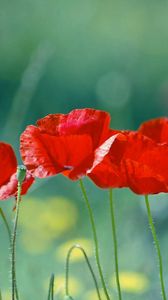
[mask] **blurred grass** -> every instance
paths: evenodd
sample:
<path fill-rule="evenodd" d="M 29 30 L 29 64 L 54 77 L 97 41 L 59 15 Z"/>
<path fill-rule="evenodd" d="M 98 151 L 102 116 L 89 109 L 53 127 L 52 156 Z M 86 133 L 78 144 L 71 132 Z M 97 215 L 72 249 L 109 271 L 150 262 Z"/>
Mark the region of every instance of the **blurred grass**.
<path fill-rule="evenodd" d="M 19 136 L 26 125 L 35 123 L 37 119 L 49 113 L 61 112 L 65 113 L 74 108 L 81 107 L 91 107 L 107 110 L 112 114 L 112 127 L 136 129 L 142 120 L 168 114 L 168 23 L 167 19 L 168 3 L 164 1 L 128 1 L 73 0 L 69 2 L 61 0 L 47 2 L 37 0 L 28 2 L 17 0 L 13 3 L 1 0 L 0 5 L 0 100 L 1 108 L 0 113 L 1 139 L 12 143 L 19 157 Z M 62 284 L 58 279 L 64 275 L 65 262 L 57 253 L 64 255 L 64 247 L 67 243 L 83 239 L 88 242 L 92 239 L 88 217 L 77 183 L 71 182 L 61 175 L 47 180 L 38 180 L 21 204 L 21 217 L 19 227 L 17 251 L 18 281 L 23 300 L 34 299 L 46 299 L 48 278 L 53 271 L 56 275 L 55 287 L 56 295 Z M 124 300 L 159 300 L 160 290 L 155 262 L 155 253 L 144 207 L 144 199 L 133 194 L 127 190 L 114 190 L 119 251 L 119 262 L 122 279 L 123 295 Z M 117 297 L 114 279 L 113 247 L 109 239 L 110 221 L 107 192 L 97 189 L 89 180 L 85 180 L 95 216 L 100 243 L 101 260 L 113 299 Z M 163 255 L 164 266 L 168 265 L 167 248 L 168 204 L 166 195 L 151 196 L 151 204 Z M 77 293 L 77 300 L 96 299 L 91 281 L 84 261 L 78 260 L 71 264 L 71 275 L 78 283 L 72 294 Z M 0 283 L 5 300 L 9 299 L 9 250 L 8 237 L 0 219 L 0 237 L 1 241 L 0 254 Z M 13 215 L 13 200 L 0 204 L 10 219 Z M 166 288 L 168 291 L 168 275 L 165 267 Z M 95 256 L 91 255 L 91 262 L 95 266 Z"/>

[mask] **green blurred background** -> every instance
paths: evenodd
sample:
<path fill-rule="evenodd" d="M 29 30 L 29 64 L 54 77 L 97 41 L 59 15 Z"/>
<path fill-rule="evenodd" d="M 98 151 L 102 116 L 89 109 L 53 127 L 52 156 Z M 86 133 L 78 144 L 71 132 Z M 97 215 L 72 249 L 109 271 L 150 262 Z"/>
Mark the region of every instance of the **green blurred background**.
<path fill-rule="evenodd" d="M 17 0 L 13 2 L 1 0 L 0 5 L 0 131 L 0 139 L 12 144 L 17 153 L 19 163 L 19 136 L 26 126 L 49 113 L 66 113 L 75 108 L 92 107 L 110 112 L 112 117 L 112 128 L 136 129 L 142 121 L 159 116 L 168 115 L 168 2 L 163 0 L 158 1 L 140 0 L 113 1 L 109 0 L 73 0 L 69 1 L 61 0 L 52 1 L 36 0 Z M 57 299 L 61 299 L 65 269 L 65 258 L 68 247 L 78 240 L 86 249 L 96 272 L 92 243 L 92 236 L 86 208 L 77 182 L 71 182 L 60 175 L 53 178 L 36 182 L 22 203 L 17 242 L 17 274 L 21 300 L 33 299 L 38 300 L 47 299 L 48 282 L 51 272 L 56 274 L 55 289 Z M 148 223 L 143 198 L 123 189 L 114 191 L 119 249 L 119 259 L 121 282 L 124 300 L 157 300 L 161 298 L 157 269 L 155 264 L 156 258 Z M 95 216 L 99 238 L 101 259 L 106 279 L 112 298 L 117 300 L 117 295 L 114 276 L 114 261 L 109 212 L 108 191 L 103 191 L 95 187 L 87 178 L 85 181 Z M 151 197 L 151 204 L 163 255 L 164 270 L 167 292 L 168 290 L 168 257 L 167 253 L 168 243 L 167 233 L 168 219 L 168 195 L 161 194 Z M 97 298 L 93 290 L 93 283 L 83 260 L 77 251 L 71 262 L 71 291 L 75 299 L 84 300 L 93 300 Z M 9 265 L 9 242 L 2 222 L 0 219 L 0 286 L 5 300 L 10 299 Z M 0 204 L 11 222 L 14 215 L 12 211 L 13 199 Z"/>

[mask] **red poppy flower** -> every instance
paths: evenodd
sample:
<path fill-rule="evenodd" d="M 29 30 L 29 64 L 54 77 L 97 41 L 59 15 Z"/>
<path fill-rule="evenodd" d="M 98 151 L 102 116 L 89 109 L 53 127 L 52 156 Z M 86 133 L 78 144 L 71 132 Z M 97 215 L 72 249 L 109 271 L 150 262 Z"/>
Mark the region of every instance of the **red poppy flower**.
<path fill-rule="evenodd" d="M 164 117 L 162 118 L 158 118 L 144 122 L 145 123 L 142 123 L 138 130 L 141 133 L 147 136 L 153 140 L 158 143 L 167 143 L 168 145 L 168 118 Z"/>
<path fill-rule="evenodd" d="M 18 182 L 16 177 L 17 167 L 17 162 L 15 154 L 11 146 L 8 144 L 1 142 L 0 143 L 0 193 L 0 200 L 5 200 L 13 196 L 16 196 L 17 192 L 17 186 Z M 26 178 L 25 179 L 22 185 L 22 195 L 26 194 L 27 191 L 29 187 L 30 187 L 34 180 L 30 172 L 27 172 Z"/>
<path fill-rule="evenodd" d="M 34 176 L 42 178 L 55 175 L 59 173 L 62 173 L 71 179 L 75 180 L 86 174 L 87 171 L 94 165 L 100 162 L 108 152 L 115 138 L 116 137 L 110 137 L 110 131 L 109 127 L 110 121 L 110 117 L 108 113 L 102 111 L 86 108 L 88 109 L 76 109 L 67 114 L 51 114 L 38 121 L 36 126 L 28 126 L 21 136 L 21 147 L 20 147 L 22 158 L 24 163 Z"/>
<path fill-rule="evenodd" d="M 155 142 L 139 133 L 135 132 L 122 132 L 115 140 L 108 154 L 101 163 L 94 168 L 88 176 L 99 186 L 103 188 L 118 187 L 128 187 L 136 193 L 139 194 L 153 194 L 161 192 L 168 192 L 168 146 L 166 145 L 156 144 Z"/>

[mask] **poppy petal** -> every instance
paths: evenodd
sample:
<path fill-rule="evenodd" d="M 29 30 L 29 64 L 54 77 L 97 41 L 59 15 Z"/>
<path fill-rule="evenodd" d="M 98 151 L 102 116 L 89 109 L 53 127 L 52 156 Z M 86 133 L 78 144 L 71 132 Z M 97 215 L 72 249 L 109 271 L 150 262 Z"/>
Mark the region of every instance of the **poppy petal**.
<path fill-rule="evenodd" d="M 95 168 L 92 168 L 91 172 L 88 175 L 94 182 L 97 185 L 102 188 L 109 188 L 126 187 L 127 185 L 127 181 L 125 177 L 125 173 L 123 172 L 121 173 L 120 165 L 125 153 L 128 141 L 128 137 L 129 131 L 119 131 L 117 132 L 119 133 L 115 134 L 115 138 L 108 153 L 104 158 L 100 164 L 97 164 Z"/>
<path fill-rule="evenodd" d="M 168 176 L 167 172 L 168 164 L 168 146 L 164 145 L 159 145 L 150 139 L 138 133 L 133 133 L 128 136 L 128 144 L 127 149 L 121 162 L 121 172 L 124 172 L 127 180 L 128 187 L 138 194 L 153 194 L 168 191 Z"/>
<path fill-rule="evenodd" d="M 87 171 L 87 174 L 91 173 L 94 168 L 102 162 L 104 158 L 109 152 L 112 145 L 116 139 L 117 137 L 118 139 L 119 133 L 118 133 L 116 134 L 115 134 L 110 137 L 102 144 L 95 150 L 95 154 L 94 161 L 92 165 L 92 168 Z"/>
<path fill-rule="evenodd" d="M 55 136 L 49 135 L 43 132 L 38 128 L 34 126 L 28 126 L 21 136 L 21 154 L 24 162 L 27 167 L 33 174 L 35 176 L 42 178 L 47 176 L 51 176 L 55 175 L 60 172 L 72 170 L 76 167 L 80 165 L 92 154 L 93 150 L 92 145 L 92 141 L 89 135 L 85 134 L 79 135 L 75 135 Z M 89 164 L 90 167 L 90 161 Z"/>
<path fill-rule="evenodd" d="M 150 138 L 156 142 L 159 143 L 168 143 L 168 118 L 158 118 L 156 119 L 150 120 L 143 123 L 141 125 L 138 130 L 140 133 Z"/>
<path fill-rule="evenodd" d="M 17 162 L 15 154 L 11 146 L 10 145 L 3 142 L 0 142 L 0 164 L 1 168 L 0 177 L 0 186 L 6 183 L 14 172 L 16 172 L 17 166 Z"/>
<path fill-rule="evenodd" d="M 86 175 L 87 171 L 91 169 L 94 162 L 94 166 L 99 163 L 108 152 L 113 141 L 112 134 L 117 133 L 117 131 L 112 131 L 109 126 L 110 122 L 110 115 L 106 112 L 89 108 L 84 109 L 76 109 L 67 114 L 51 114 L 37 121 L 37 126 L 28 126 L 21 136 L 21 145 L 20 149 L 22 158 L 24 163 L 34 176 L 41 177 L 45 177 L 54 175 L 61 173 L 73 180 L 79 179 L 81 176 Z"/>
<path fill-rule="evenodd" d="M 5 200 L 9 198 L 15 196 L 15 198 L 17 194 L 18 182 L 17 177 L 17 173 L 14 173 L 10 178 L 8 182 L 0 187 L 0 200 Z M 26 194 L 28 190 L 34 181 L 34 179 L 30 173 L 30 172 L 27 171 L 25 180 L 23 181 L 21 195 L 22 195 Z"/>
<path fill-rule="evenodd" d="M 93 170 L 89 176 L 97 185 L 104 188 L 113 187 L 128 187 L 136 193 L 141 194 L 151 194 L 168 191 L 168 175 L 167 171 L 168 167 L 168 146 L 166 145 L 157 144 L 150 139 L 146 137 L 139 133 L 134 132 L 130 132 L 125 135 L 125 140 L 116 139 L 112 145 L 109 153 L 102 162 Z"/>
<path fill-rule="evenodd" d="M 69 171 L 68 177 L 74 180 L 74 179 L 78 179 L 82 176 L 91 173 L 94 168 L 101 162 L 108 153 L 110 149 L 112 144 L 115 140 L 117 138 L 118 134 L 115 134 L 109 138 L 102 144 L 96 149 L 94 153 L 93 152 L 88 156 L 86 158 L 83 162 L 76 167 L 70 173 Z"/>
<path fill-rule="evenodd" d="M 51 114 L 37 121 L 37 125 L 41 130 L 43 132 L 52 135 L 59 135 L 80 134 L 88 134 L 92 137 L 93 145 L 96 148 L 106 138 L 109 131 L 110 120 L 110 116 L 107 112 L 93 109 L 89 108 L 83 109 L 76 109 L 67 114 Z"/>
<path fill-rule="evenodd" d="M 118 166 L 114 163 L 114 165 L 111 160 L 109 155 L 107 155 L 102 162 L 95 167 L 88 175 L 91 180 L 98 186 L 102 188 L 115 188 L 124 187 L 128 185 L 124 182 L 123 176 L 121 176 L 120 170 Z"/>
<path fill-rule="evenodd" d="M 159 171 L 158 173 L 150 166 L 147 163 L 145 164 L 130 160 L 127 160 L 123 163 L 125 163 L 125 171 L 127 174 L 127 182 L 128 186 L 131 190 L 137 194 L 145 195 L 150 194 L 156 194 L 162 192 L 168 192 L 168 186 L 167 181 L 160 170 Z"/>

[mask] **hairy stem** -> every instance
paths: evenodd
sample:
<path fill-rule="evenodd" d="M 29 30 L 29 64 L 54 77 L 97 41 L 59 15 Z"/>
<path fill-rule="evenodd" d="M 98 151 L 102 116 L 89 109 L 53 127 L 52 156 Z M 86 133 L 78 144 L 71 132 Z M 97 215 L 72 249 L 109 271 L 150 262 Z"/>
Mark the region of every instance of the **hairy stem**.
<path fill-rule="evenodd" d="M 10 243 L 11 241 L 11 231 L 6 217 L 1 207 L 0 209 L 0 214 L 4 222 L 4 224 L 6 228 L 8 235 Z"/>
<path fill-rule="evenodd" d="M 66 264 L 66 277 L 65 288 L 65 292 L 66 296 L 69 296 L 69 266 L 71 253 L 72 253 L 74 249 L 79 249 L 83 254 L 87 264 L 90 272 L 92 276 L 95 286 L 97 294 L 99 300 L 101 300 L 101 298 L 98 285 L 97 280 L 91 265 L 87 255 L 85 251 L 81 246 L 77 244 L 78 245 L 73 245 L 69 250 L 67 255 Z"/>
<path fill-rule="evenodd" d="M 148 195 L 145 195 L 145 201 L 147 210 L 148 218 L 149 223 L 150 227 L 154 242 L 155 245 L 158 258 L 159 266 L 159 271 L 161 287 L 162 294 L 162 298 L 165 300 L 167 299 L 166 296 L 164 284 L 163 273 L 163 269 L 162 258 L 160 249 L 159 240 L 158 240 L 154 224 L 152 216 L 149 202 L 148 197 Z"/>
<path fill-rule="evenodd" d="M 105 281 L 102 270 L 100 262 L 99 253 L 98 241 L 97 236 L 95 223 L 92 211 L 87 195 L 86 190 L 84 186 L 83 182 L 81 179 L 79 180 L 80 184 L 81 190 L 83 194 L 88 211 L 91 225 L 92 229 L 93 236 L 95 247 L 95 253 L 97 265 L 100 277 L 104 292 L 106 296 L 107 300 L 110 300 L 109 294 L 108 293 Z"/>
<path fill-rule="evenodd" d="M 47 300 L 54 300 L 54 274 L 52 274 L 50 278 L 49 287 L 48 296 Z"/>
<path fill-rule="evenodd" d="M 0 210 L 0 215 L 1 215 L 5 225 L 8 235 L 10 246 L 10 248 L 12 248 L 11 245 L 11 231 L 6 217 L 1 207 Z M 16 299 L 18 300 L 19 299 L 18 292 L 16 284 L 16 281 L 15 283 L 15 289 Z M 1 297 L 0 299 L 1 300 Z"/>
<path fill-rule="evenodd" d="M 18 187 L 16 203 L 16 211 L 15 215 L 14 224 L 13 232 L 11 242 L 11 255 L 12 265 L 11 269 L 12 277 L 12 300 L 15 300 L 15 291 L 16 293 L 16 298 L 17 300 L 19 299 L 17 291 L 16 271 L 16 266 L 15 268 L 16 260 L 16 238 L 17 228 L 19 212 L 19 207 L 21 195 L 21 184 L 22 183 L 18 182 Z"/>
<path fill-rule="evenodd" d="M 122 300 L 121 290 L 120 286 L 119 275 L 118 258 L 118 246 L 117 239 L 116 228 L 115 221 L 114 206 L 112 193 L 112 189 L 110 189 L 109 192 L 110 209 L 111 219 L 112 231 L 112 235 L 114 246 L 114 251 L 115 265 L 116 281 L 117 285 L 118 293 L 119 300 Z"/>

